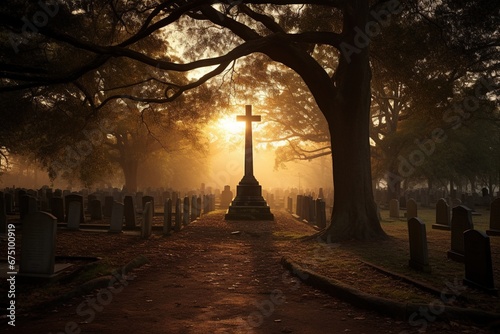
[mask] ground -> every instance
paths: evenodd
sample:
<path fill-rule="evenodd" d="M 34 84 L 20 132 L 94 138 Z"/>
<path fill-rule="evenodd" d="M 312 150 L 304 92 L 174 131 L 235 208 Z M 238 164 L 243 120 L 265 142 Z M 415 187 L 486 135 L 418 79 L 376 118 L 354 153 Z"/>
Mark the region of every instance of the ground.
<path fill-rule="evenodd" d="M 200 217 L 179 232 L 168 236 L 155 234 L 146 241 L 132 235 L 58 230 L 57 255 L 88 256 L 103 257 L 102 265 L 95 268 L 94 276 L 104 275 L 142 255 L 148 259 L 149 263 L 125 275 L 111 288 L 99 290 L 52 305 L 40 309 L 35 306 L 81 285 L 78 281 L 22 291 L 17 295 L 19 306 L 15 328 L 7 325 L 5 317 L 0 326 L 5 333 L 254 333 L 414 333 L 424 329 L 429 333 L 482 333 L 483 329 L 454 322 L 427 321 L 416 324 L 407 320 L 395 319 L 375 312 L 354 307 L 344 301 L 325 294 L 301 282 L 282 267 L 280 261 L 283 256 L 299 259 L 301 263 L 307 262 L 312 245 L 310 241 L 301 241 L 299 237 L 316 233 L 315 229 L 283 212 L 275 212 L 275 222 L 225 222 L 222 210 Z M 376 275 L 370 268 L 360 268 L 365 276 Z"/>

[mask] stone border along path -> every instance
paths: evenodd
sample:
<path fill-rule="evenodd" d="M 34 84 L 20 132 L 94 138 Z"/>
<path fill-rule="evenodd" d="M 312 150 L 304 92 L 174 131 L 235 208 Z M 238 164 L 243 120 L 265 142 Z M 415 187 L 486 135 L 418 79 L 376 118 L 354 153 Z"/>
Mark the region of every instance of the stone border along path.
<path fill-rule="evenodd" d="M 302 271 L 308 275 L 307 283 L 319 282 L 318 286 L 337 290 L 336 298 L 307 285 L 291 275 L 280 263 L 283 254 L 293 254 L 293 245 L 299 241 L 288 238 L 287 234 L 315 234 L 315 229 L 292 219 L 284 212 L 276 212 L 276 222 L 225 222 L 221 211 L 206 215 L 169 237 L 154 236 L 141 244 L 141 251 L 150 263 L 134 271 L 134 279 L 122 284 L 117 291 L 110 290 L 109 282 L 117 276 L 101 278 L 84 285 L 103 288 L 96 291 L 85 290 L 86 296 L 73 298 L 54 308 L 48 307 L 38 312 L 18 316 L 15 328 L 0 325 L 8 333 L 62 333 L 81 328 L 81 333 L 267 333 L 416 333 L 418 328 L 410 326 L 403 310 L 409 305 L 387 301 L 381 304 L 379 299 L 356 291 L 337 282 L 316 276 L 312 272 Z M 427 333 L 454 333 L 463 328 L 435 322 L 427 326 Z M 398 315 L 403 319 L 399 321 L 365 309 L 368 305 L 369 309 L 381 311 L 380 306 L 393 317 Z M 130 269 L 147 261 L 140 257 L 125 267 Z M 296 275 L 300 267 L 289 261 L 283 265 L 295 268 Z M 95 234 L 97 240 L 109 240 L 107 235 Z M 344 298 L 363 307 L 359 308 L 345 302 Z M 474 333 L 486 333 L 475 329 Z M 129 252 L 134 250 L 125 246 Z"/>
<path fill-rule="evenodd" d="M 306 283 L 331 295 L 342 299 L 356 306 L 369 309 L 375 309 L 382 313 L 402 320 L 406 320 L 415 312 L 419 312 L 420 309 L 429 307 L 428 304 L 403 303 L 365 293 L 350 287 L 339 281 L 326 277 L 307 269 L 303 268 L 298 264 L 287 258 L 283 257 L 281 262 L 283 266 Z M 483 326 L 495 323 L 500 319 L 500 314 L 475 309 L 444 306 L 444 310 L 438 314 L 435 315 L 442 320 L 463 320 L 473 322 Z"/>

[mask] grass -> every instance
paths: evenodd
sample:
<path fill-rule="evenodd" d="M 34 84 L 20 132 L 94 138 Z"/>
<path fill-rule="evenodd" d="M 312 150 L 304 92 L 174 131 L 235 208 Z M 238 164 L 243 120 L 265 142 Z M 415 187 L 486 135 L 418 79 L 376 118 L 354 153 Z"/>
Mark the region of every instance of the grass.
<path fill-rule="evenodd" d="M 447 259 L 446 253 L 450 246 L 450 231 L 432 229 L 432 225 L 435 221 L 435 209 L 418 209 L 419 218 L 426 224 L 429 260 L 431 268 L 431 273 L 426 273 L 415 271 L 408 266 L 409 250 L 408 233 L 406 219 L 402 217 L 398 219 L 390 218 L 387 209 L 381 212 L 382 220 L 381 225 L 389 237 L 387 240 L 374 242 L 359 242 L 355 241 L 332 244 L 326 244 L 316 241 L 310 241 L 303 244 L 304 249 L 291 255 L 309 268 L 331 278 L 340 280 L 366 292 L 404 302 L 422 302 L 427 303 L 439 298 L 398 280 L 389 278 L 365 265 L 362 261 L 369 262 L 392 272 L 409 277 L 433 287 L 438 291 L 450 291 L 446 285 L 461 283 L 464 276 L 464 265 Z M 458 306 L 479 308 L 500 313 L 500 303 L 498 297 L 494 297 L 468 287 L 460 296 L 467 298 L 467 303 Z M 495 282 L 500 285 L 500 237 L 490 237 Z M 489 226 L 489 210 L 477 210 L 482 215 L 473 217 L 474 229 L 484 232 Z"/>

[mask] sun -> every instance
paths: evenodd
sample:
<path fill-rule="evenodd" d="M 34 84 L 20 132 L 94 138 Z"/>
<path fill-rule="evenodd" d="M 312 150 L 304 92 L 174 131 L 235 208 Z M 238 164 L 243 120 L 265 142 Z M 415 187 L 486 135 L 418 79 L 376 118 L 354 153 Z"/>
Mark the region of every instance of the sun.
<path fill-rule="evenodd" d="M 230 135 L 244 135 L 245 125 L 245 123 L 236 121 L 236 116 L 234 115 L 230 115 L 219 118 L 216 124 L 217 127 L 220 132 L 223 133 Z"/>

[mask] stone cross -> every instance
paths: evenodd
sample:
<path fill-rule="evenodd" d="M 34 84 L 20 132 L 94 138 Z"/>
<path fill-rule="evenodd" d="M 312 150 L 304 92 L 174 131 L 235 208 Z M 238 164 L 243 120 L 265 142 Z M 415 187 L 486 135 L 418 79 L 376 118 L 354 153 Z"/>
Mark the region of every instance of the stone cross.
<path fill-rule="evenodd" d="M 242 121 L 246 122 L 245 133 L 245 167 L 244 180 L 257 182 L 253 174 L 253 155 L 252 132 L 252 122 L 261 122 L 261 115 L 252 115 L 252 105 L 246 105 L 246 114 L 237 116 L 237 121 Z"/>

